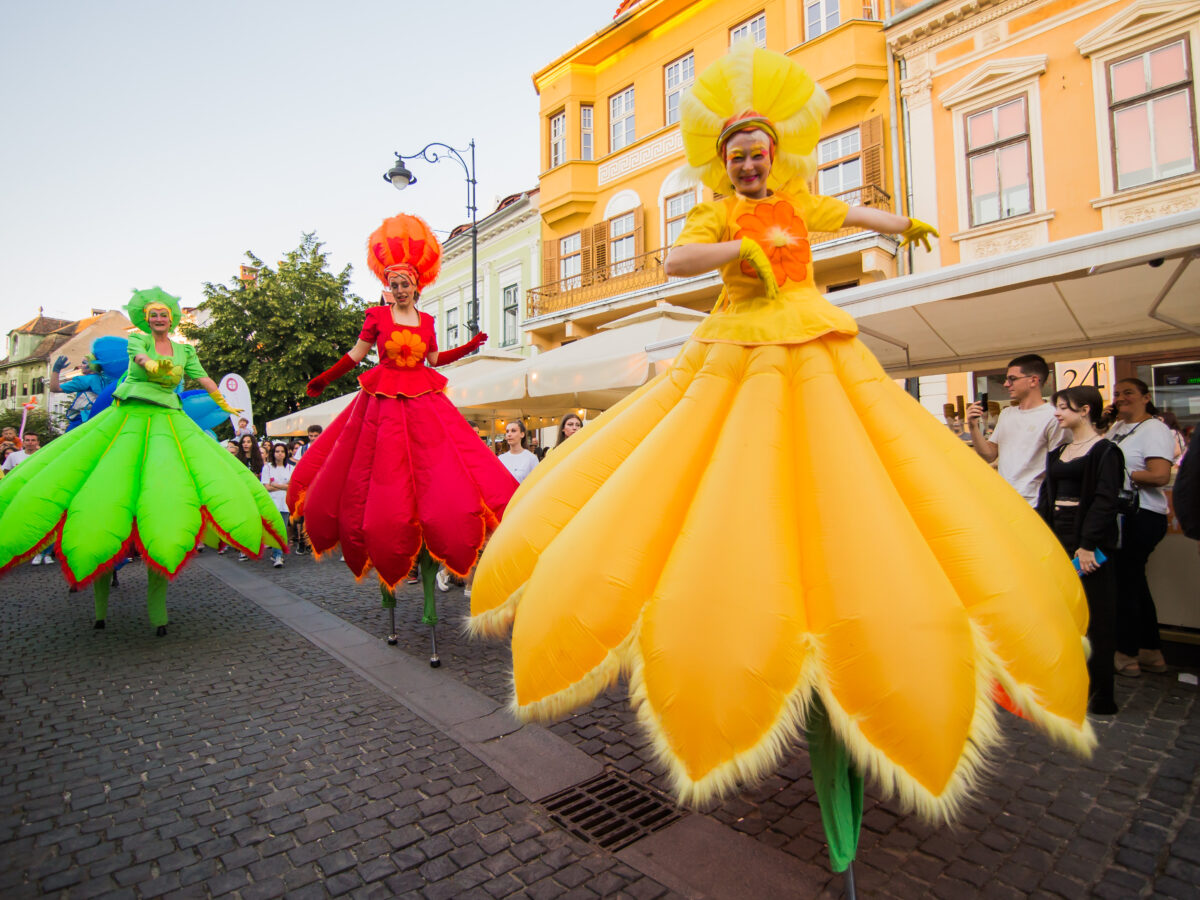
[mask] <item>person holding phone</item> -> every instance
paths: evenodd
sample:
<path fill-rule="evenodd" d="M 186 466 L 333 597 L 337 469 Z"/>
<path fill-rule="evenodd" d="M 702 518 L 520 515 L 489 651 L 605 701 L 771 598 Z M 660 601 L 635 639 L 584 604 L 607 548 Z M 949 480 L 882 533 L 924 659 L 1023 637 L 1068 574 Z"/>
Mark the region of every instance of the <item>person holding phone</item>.
<path fill-rule="evenodd" d="M 1039 490 L 1044 474 L 1046 453 L 1065 441 L 1065 435 L 1055 419 L 1054 408 L 1043 399 L 1042 389 L 1049 376 L 1048 364 L 1039 354 L 1028 354 L 1014 359 L 1008 364 L 1004 385 L 1015 405 L 1002 410 L 990 439 L 984 436 L 982 426 L 987 414 L 986 401 L 973 403 L 967 408 L 966 417 L 973 448 L 986 462 L 997 462 L 997 471 L 1030 505 L 1036 507 Z"/>
<path fill-rule="evenodd" d="M 1120 548 L 1114 558 L 1118 588 L 1118 641 L 1114 664 L 1119 675 L 1138 677 L 1143 670 L 1162 674 L 1168 667 L 1162 653 L 1156 608 L 1146 575 L 1146 568 L 1150 556 L 1166 534 L 1168 505 L 1164 487 L 1170 480 L 1174 450 L 1174 440 L 1169 427 L 1156 417 L 1159 412 L 1151 400 L 1148 384 L 1136 378 L 1126 378 L 1117 382 L 1114 388 L 1114 404 L 1106 413 L 1106 419 L 1116 417 L 1107 437 L 1120 445 L 1126 464 L 1128 486 L 1138 494 L 1137 509 L 1123 517 Z"/>
<path fill-rule="evenodd" d="M 1103 563 L 1116 552 L 1119 535 L 1117 520 L 1117 496 L 1124 482 L 1124 457 L 1119 447 L 1098 433 L 1104 402 L 1098 390 L 1090 386 L 1074 386 L 1054 393 L 1052 400 L 1056 420 L 1070 435 L 1070 441 L 1048 452 L 1037 510 L 1075 560 L 1086 595 L 1089 615 L 1087 636 L 1092 650 L 1088 663 L 1090 685 L 1088 711 L 1099 716 L 1117 712 L 1113 691 L 1113 667 L 1110 663 L 1116 646 L 1117 581 L 1113 566 Z"/>

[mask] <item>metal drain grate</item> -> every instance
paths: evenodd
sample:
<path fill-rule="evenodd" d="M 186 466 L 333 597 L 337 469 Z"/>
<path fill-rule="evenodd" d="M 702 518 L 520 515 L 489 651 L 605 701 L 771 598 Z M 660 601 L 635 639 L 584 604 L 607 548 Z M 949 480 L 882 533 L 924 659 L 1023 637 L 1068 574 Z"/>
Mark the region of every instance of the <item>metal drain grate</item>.
<path fill-rule="evenodd" d="M 541 803 L 555 823 L 577 837 L 614 852 L 664 827 L 680 818 L 683 812 L 663 795 L 616 772 L 606 772 L 585 782 L 551 796 Z"/>

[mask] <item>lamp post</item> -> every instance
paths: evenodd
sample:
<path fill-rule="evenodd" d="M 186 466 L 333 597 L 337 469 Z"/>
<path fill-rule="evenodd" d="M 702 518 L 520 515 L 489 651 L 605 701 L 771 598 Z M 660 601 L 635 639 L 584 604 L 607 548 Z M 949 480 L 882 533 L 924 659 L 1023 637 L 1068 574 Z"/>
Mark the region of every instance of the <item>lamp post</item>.
<path fill-rule="evenodd" d="M 462 166 L 466 175 L 467 189 L 467 209 L 471 217 L 472 289 L 471 315 L 467 323 L 470 338 L 479 332 L 479 315 L 480 311 L 477 280 L 477 265 L 478 261 L 477 244 L 475 156 L 475 144 L 473 138 L 469 144 L 470 164 L 458 149 L 441 142 L 432 142 L 413 155 L 402 155 L 395 152 L 396 164 L 383 175 L 384 180 L 390 182 L 398 191 L 416 183 L 416 178 L 404 164 L 404 160 L 423 159 L 431 164 L 446 158 L 453 158 Z"/>

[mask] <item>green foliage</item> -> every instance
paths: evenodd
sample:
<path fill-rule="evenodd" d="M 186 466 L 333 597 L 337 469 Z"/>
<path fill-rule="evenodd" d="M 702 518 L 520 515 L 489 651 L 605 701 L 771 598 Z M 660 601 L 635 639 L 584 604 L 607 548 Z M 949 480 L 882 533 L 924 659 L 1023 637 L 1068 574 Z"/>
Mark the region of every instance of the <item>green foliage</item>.
<path fill-rule="evenodd" d="M 66 425 L 61 416 L 50 416 L 45 410 L 37 409 L 29 411 L 24 431 L 38 433 L 42 446 L 64 433 Z M 0 428 L 10 426 L 16 429 L 20 433 L 21 420 L 24 410 L 18 406 L 16 409 L 5 409 L 0 412 Z"/>
<path fill-rule="evenodd" d="M 248 384 L 260 433 L 265 433 L 265 422 L 317 402 L 305 397 L 306 382 L 332 365 L 356 343 L 367 307 L 362 299 L 348 292 L 351 265 L 336 274 L 327 270 L 327 257 L 314 233 L 304 233 L 302 243 L 273 269 L 248 251 L 245 258 L 258 272 L 252 280 L 232 279 L 228 285 L 205 283 L 205 299 L 198 307 L 212 316 L 203 328 L 185 323 L 181 332 L 195 344 L 202 364 L 214 380 L 231 371 L 242 375 Z M 357 384 L 352 373 L 331 384 L 321 399 L 329 399 L 356 389 Z"/>

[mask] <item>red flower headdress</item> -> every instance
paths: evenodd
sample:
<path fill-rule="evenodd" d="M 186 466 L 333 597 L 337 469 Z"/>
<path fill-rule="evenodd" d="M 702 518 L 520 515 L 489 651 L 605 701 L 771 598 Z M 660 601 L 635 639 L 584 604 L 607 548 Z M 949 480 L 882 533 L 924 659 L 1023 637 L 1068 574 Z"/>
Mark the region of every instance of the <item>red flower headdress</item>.
<path fill-rule="evenodd" d="M 413 215 L 401 214 L 384 220 L 368 239 L 368 266 L 384 285 L 388 285 L 388 274 L 404 270 L 415 282 L 419 292 L 435 281 L 440 271 L 441 246 L 433 232 L 423 220 Z"/>

